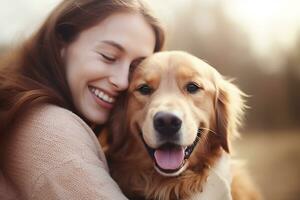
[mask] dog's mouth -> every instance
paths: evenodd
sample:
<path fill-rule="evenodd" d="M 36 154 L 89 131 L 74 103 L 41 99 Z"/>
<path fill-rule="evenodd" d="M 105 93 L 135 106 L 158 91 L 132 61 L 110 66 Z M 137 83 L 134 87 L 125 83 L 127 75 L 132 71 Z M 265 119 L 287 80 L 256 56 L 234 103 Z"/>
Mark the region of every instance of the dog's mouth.
<path fill-rule="evenodd" d="M 162 145 L 158 148 L 155 149 L 148 146 L 143 137 L 141 132 L 141 137 L 146 148 L 149 154 L 153 161 L 154 161 L 156 170 L 163 175 L 168 176 L 175 176 L 180 174 L 185 169 L 187 162 L 199 140 L 202 129 L 198 129 L 197 137 L 196 138 L 193 143 L 189 146 L 180 146 L 180 145 L 169 142 Z"/>

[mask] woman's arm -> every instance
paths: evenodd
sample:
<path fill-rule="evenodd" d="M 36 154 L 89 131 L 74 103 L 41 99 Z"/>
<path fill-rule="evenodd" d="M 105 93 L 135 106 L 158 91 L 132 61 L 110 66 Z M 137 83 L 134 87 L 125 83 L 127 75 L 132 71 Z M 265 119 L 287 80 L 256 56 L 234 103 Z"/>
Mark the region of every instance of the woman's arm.
<path fill-rule="evenodd" d="M 78 117 L 69 111 L 59 107 L 51 105 L 41 105 L 29 111 L 19 119 L 18 123 L 11 132 L 6 151 L 6 155 L 4 172 L 11 181 L 21 195 L 23 199 L 122 199 L 126 199 L 117 185 L 110 176 L 108 170 L 106 160 L 96 137 L 90 128 Z"/>

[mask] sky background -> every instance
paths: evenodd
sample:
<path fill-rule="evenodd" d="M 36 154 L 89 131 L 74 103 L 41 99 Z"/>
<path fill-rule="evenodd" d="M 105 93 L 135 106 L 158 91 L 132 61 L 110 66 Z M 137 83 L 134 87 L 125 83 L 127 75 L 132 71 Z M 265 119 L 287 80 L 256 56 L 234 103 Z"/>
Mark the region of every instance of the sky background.
<path fill-rule="evenodd" d="M 268 55 L 274 45 L 278 45 L 284 49 L 294 44 L 296 36 L 300 29 L 300 1 L 296 0 L 199 0 L 202 5 L 206 4 L 207 6 L 219 3 L 224 3 L 226 12 L 230 18 L 250 36 L 253 46 L 260 55 Z M 0 43 L 9 44 L 16 42 L 33 31 L 41 22 L 53 7 L 58 4 L 61 0 L 15 0 L 11 1 L 5 0 L 0 0 L 0 26 L 2 27 L 0 33 Z M 150 0 L 159 17 L 169 25 L 173 23 L 172 19 L 176 12 L 188 5 L 193 0 Z"/>
<path fill-rule="evenodd" d="M 268 66 L 262 69 L 268 73 L 280 73 L 284 67 L 285 57 L 294 47 L 300 35 L 300 0 L 148 0 L 156 13 L 167 28 L 167 38 L 175 38 L 172 43 L 176 42 L 176 38 L 183 40 L 190 38 L 178 38 L 178 15 L 185 10 L 193 9 L 193 12 L 190 16 L 188 12 L 183 18 L 193 19 L 192 28 L 202 34 L 210 34 L 220 30 L 214 26 L 220 26 L 215 24 L 214 15 L 210 9 L 222 5 L 222 11 L 235 27 L 241 32 L 245 33 L 248 45 L 253 51 L 258 59 L 268 62 Z M 22 42 L 24 38 L 34 31 L 43 21 L 49 13 L 61 0 L 0 0 L 0 45 L 9 47 Z M 245 43 L 242 37 L 239 43 Z"/>

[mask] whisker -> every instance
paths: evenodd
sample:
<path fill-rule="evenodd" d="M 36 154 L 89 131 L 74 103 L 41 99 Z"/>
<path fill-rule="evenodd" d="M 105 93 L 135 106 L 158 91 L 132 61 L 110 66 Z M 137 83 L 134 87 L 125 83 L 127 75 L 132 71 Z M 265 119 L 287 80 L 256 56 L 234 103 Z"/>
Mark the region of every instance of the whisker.
<path fill-rule="evenodd" d="M 212 130 L 208 128 L 201 127 L 198 129 L 206 130 L 216 135 L 219 135 L 217 133 Z"/>

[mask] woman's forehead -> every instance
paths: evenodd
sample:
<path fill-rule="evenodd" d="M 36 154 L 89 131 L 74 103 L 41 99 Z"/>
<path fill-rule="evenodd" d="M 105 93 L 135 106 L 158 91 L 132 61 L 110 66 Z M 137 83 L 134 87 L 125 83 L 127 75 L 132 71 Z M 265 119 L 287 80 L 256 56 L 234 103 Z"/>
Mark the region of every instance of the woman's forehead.
<path fill-rule="evenodd" d="M 133 52 L 134 54 L 138 54 L 146 56 L 152 53 L 154 49 L 155 45 L 155 35 L 154 31 L 150 25 L 144 18 L 142 15 L 136 13 L 126 12 L 116 13 L 109 16 L 102 21 L 86 30 L 82 31 L 79 37 L 84 42 L 92 43 L 96 45 L 108 45 L 116 48 L 123 51 Z"/>

